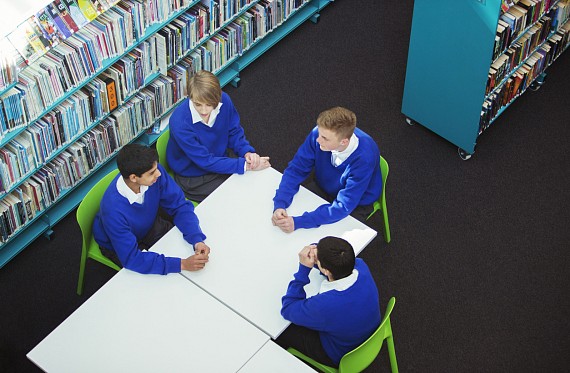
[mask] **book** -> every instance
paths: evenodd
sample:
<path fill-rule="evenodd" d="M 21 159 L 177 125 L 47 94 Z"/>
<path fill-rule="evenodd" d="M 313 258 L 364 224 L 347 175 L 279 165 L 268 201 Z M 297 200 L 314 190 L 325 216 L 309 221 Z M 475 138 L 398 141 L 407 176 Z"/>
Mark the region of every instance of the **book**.
<path fill-rule="evenodd" d="M 104 82 L 106 86 L 107 96 L 109 108 L 109 111 L 112 111 L 117 108 L 118 104 L 118 102 L 116 92 L 115 81 L 110 77 L 108 77 L 103 79 Z"/>
<path fill-rule="evenodd" d="M 69 27 L 60 16 L 59 11 L 53 3 L 51 3 L 46 6 L 45 10 L 49 16 L 50 16 L 58 30 L 60 31 L 63 36 L 62 40 L 63 39 L 69 38 L 75 31 Z"/>
<path fill-rule="evenodd" d="M 66 38 L 62 33 L 57 27 L 54 21 L 51 17 L 46 9 L 43 9 L 36 13 L 35 21 L 39 26 L 45 38 L 49 40 L 52 46 L 56 46 L 62 40 Z"/>
<path fill-rule="evenodd" d="M 56 8 L 58 13 L 60 17 L 69 29 L 74 33 L 78 31 L 80 27 L 76 23 L 71 15 L 69 10 L 66 5 L 62 2 L 64 0 L 54 0 L 53 3 L 54 7 Z"/>
<path fill-rule="evenodd" d="M 80 10 L 83 15 L 89 22 L 95 19 L 98 15 L 97 9 L 95 8 L 90 0 L 76 0 L 78 6 Z"/>
<path fill-rule="evenodd" d="M 89 20 L 84 16 L 79 7 L 79 6 L 75 0 L 61 0 L 62 4 L 64 4 L 68 11 L 70 16 L 79 29 L 88 24 Z"/>

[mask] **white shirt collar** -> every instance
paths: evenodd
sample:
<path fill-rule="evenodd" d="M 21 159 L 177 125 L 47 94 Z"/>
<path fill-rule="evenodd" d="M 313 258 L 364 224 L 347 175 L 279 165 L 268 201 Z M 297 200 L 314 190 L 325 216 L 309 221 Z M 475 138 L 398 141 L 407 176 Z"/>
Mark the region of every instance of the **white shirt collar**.
<path fill-rule="evenodd" d="M 207 123 L 202 121 L 202 119 L 200 115 L 194 106 L 192 100 L 189 100 L 189 105 L 191 113 L 192 119 L 192 123 L 196 123 L 201 122 L 210 127 L 212 127 L 220 111 L 220 109 L 222 105 L 221 101 L 217 106 L 211 113 L 209 119 Z"/>
<path fill-rule="evenodd" d="M 339 151 L 331 150 L 331 161 L 334 166 L 337 167 L 345 161 L 357 148 L 359 144 L 359 140 L 357 136 L 353 133 L 349 141 L 347 148 L 343 151 L 339 152 Z"/>
<path fill-rule="evenodd" d="M 140 192 L 138 193 L 133 192 L 128 186 L 124 180 L 123 177 L 119 177 L 117 180 L 116 186 L 119 193 L 128 200 L 130 204 L 137 203 L 142 204 L 144 201 L 144 193 L 148 190 L 148 186 L 142 185 L 140 187 Z"/>
<path fill-rule="evenodd" d="M 319 293 L 324 293 L 328 291 L 334 290 L 339 291 L 343 291 L 349 288 L 357 281 L 358 275 L 358 270 L 353 268 L 353 272 L 348 276 L 344 278 L 338 280 L 332 281 L 323 281 L 321 284 Z"/>

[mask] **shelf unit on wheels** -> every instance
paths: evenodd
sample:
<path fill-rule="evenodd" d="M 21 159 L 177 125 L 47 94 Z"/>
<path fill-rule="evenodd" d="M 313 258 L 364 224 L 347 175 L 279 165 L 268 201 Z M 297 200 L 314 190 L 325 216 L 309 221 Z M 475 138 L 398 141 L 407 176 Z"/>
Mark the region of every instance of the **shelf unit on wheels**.
<path fill-rule="evenodd" d="M 490 93 L 487 88 L 491 65 L 494 56 L 505 54 L 507 48 L 500 53 L 495 51 L 495 44 L 499 20 L 502 14 L 501 0 L 467 0 L 463 1 L 447 0 L 415 0 L 403 97 L 402 110 L 408 124 L 420 124 L 457 146 L 460 157 L 465 160 L 470 158 L 474 152 L 478 137 L 510 104 L 514 100 L 528 88 L 539 87 L 544 81 L 544 69 L 529 78 L 514 96 L 494 111 L 492 116 L 484 122 L 481 120 L 485 102 L 496 97 L 509 79 L 525 62 L 532 61 L 531 55 L 539 50 L 547 40 L 543 41 L 524 58 L 520 65 L 514 67 Z M 515 37 L 510 40 L 509 45 L 513 44 L 535 25 L 547 21 L 547 13 L 559 2 L 545 0 L 546 8 L 543 14 Z M 553 30 L 546 38 L 551 37 L 557 30 Z M 556 57 L 567 46 L 558 51 Z"/>

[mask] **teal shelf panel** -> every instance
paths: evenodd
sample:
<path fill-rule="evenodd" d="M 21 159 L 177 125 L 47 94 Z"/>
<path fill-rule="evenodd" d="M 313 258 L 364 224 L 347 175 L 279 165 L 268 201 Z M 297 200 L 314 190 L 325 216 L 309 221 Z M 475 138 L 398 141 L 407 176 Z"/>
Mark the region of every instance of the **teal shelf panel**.
<path fill-rule="evenodd" d="M 25 226 L 25 229 L 21 230 L 18 235 L 13 238 L 7 243 L 0 247 L 0 269 L 32 242 L 51 228 L 48 223 L 42 219 L 35 219 L 30 224 Z"/>
<path fill-rule="evenodd" d="M 473 153 L 476 143 L 481 108 L 485 94 L 485 90 L 500 10 L 501 0 L 466 0 L 462 1 L 450 0 L 415 0 L 414 7 L 402 108 L 403 114 L 468 152 Z"/>
<path fill-rule="evenodd" d="M 0 90 L 0 96 L 1 96 L 12 88 L 16 86 L 17 82 L 14 82 L 12 83 Z"/>

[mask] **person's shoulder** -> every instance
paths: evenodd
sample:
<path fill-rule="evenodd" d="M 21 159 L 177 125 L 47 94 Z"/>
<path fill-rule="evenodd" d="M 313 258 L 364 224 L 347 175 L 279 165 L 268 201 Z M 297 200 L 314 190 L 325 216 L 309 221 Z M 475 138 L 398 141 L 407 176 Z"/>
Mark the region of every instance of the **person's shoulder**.
<path fill-rule="evenodd" d="M 122 176 L 119 173 L 111 182 L 104 193 L 102 197 L 100 205 L 103 210 L 105 207 L 109 207 L 113 210 L 115 210 L 118 203 L 121 203 L 121 198 L 124 198 L 119 192 L 117 188 L 117 179 Z"/>
<path fill-rule="evenodd" d="M 355 267 L 359 272 L 360 274 L 361 270 L 363 270 L 367 273 L 371 273 L 370 272 L 369 268 L 365 261 L 361 258 L 355 258 Z"/>
<path fill-rule="evenodd" d="M 221 101 L 223 104 L 228 103 L 232 104 L 232 101 L 230 97 L 226 92 L 222 91 L 221 100 Z"/>

